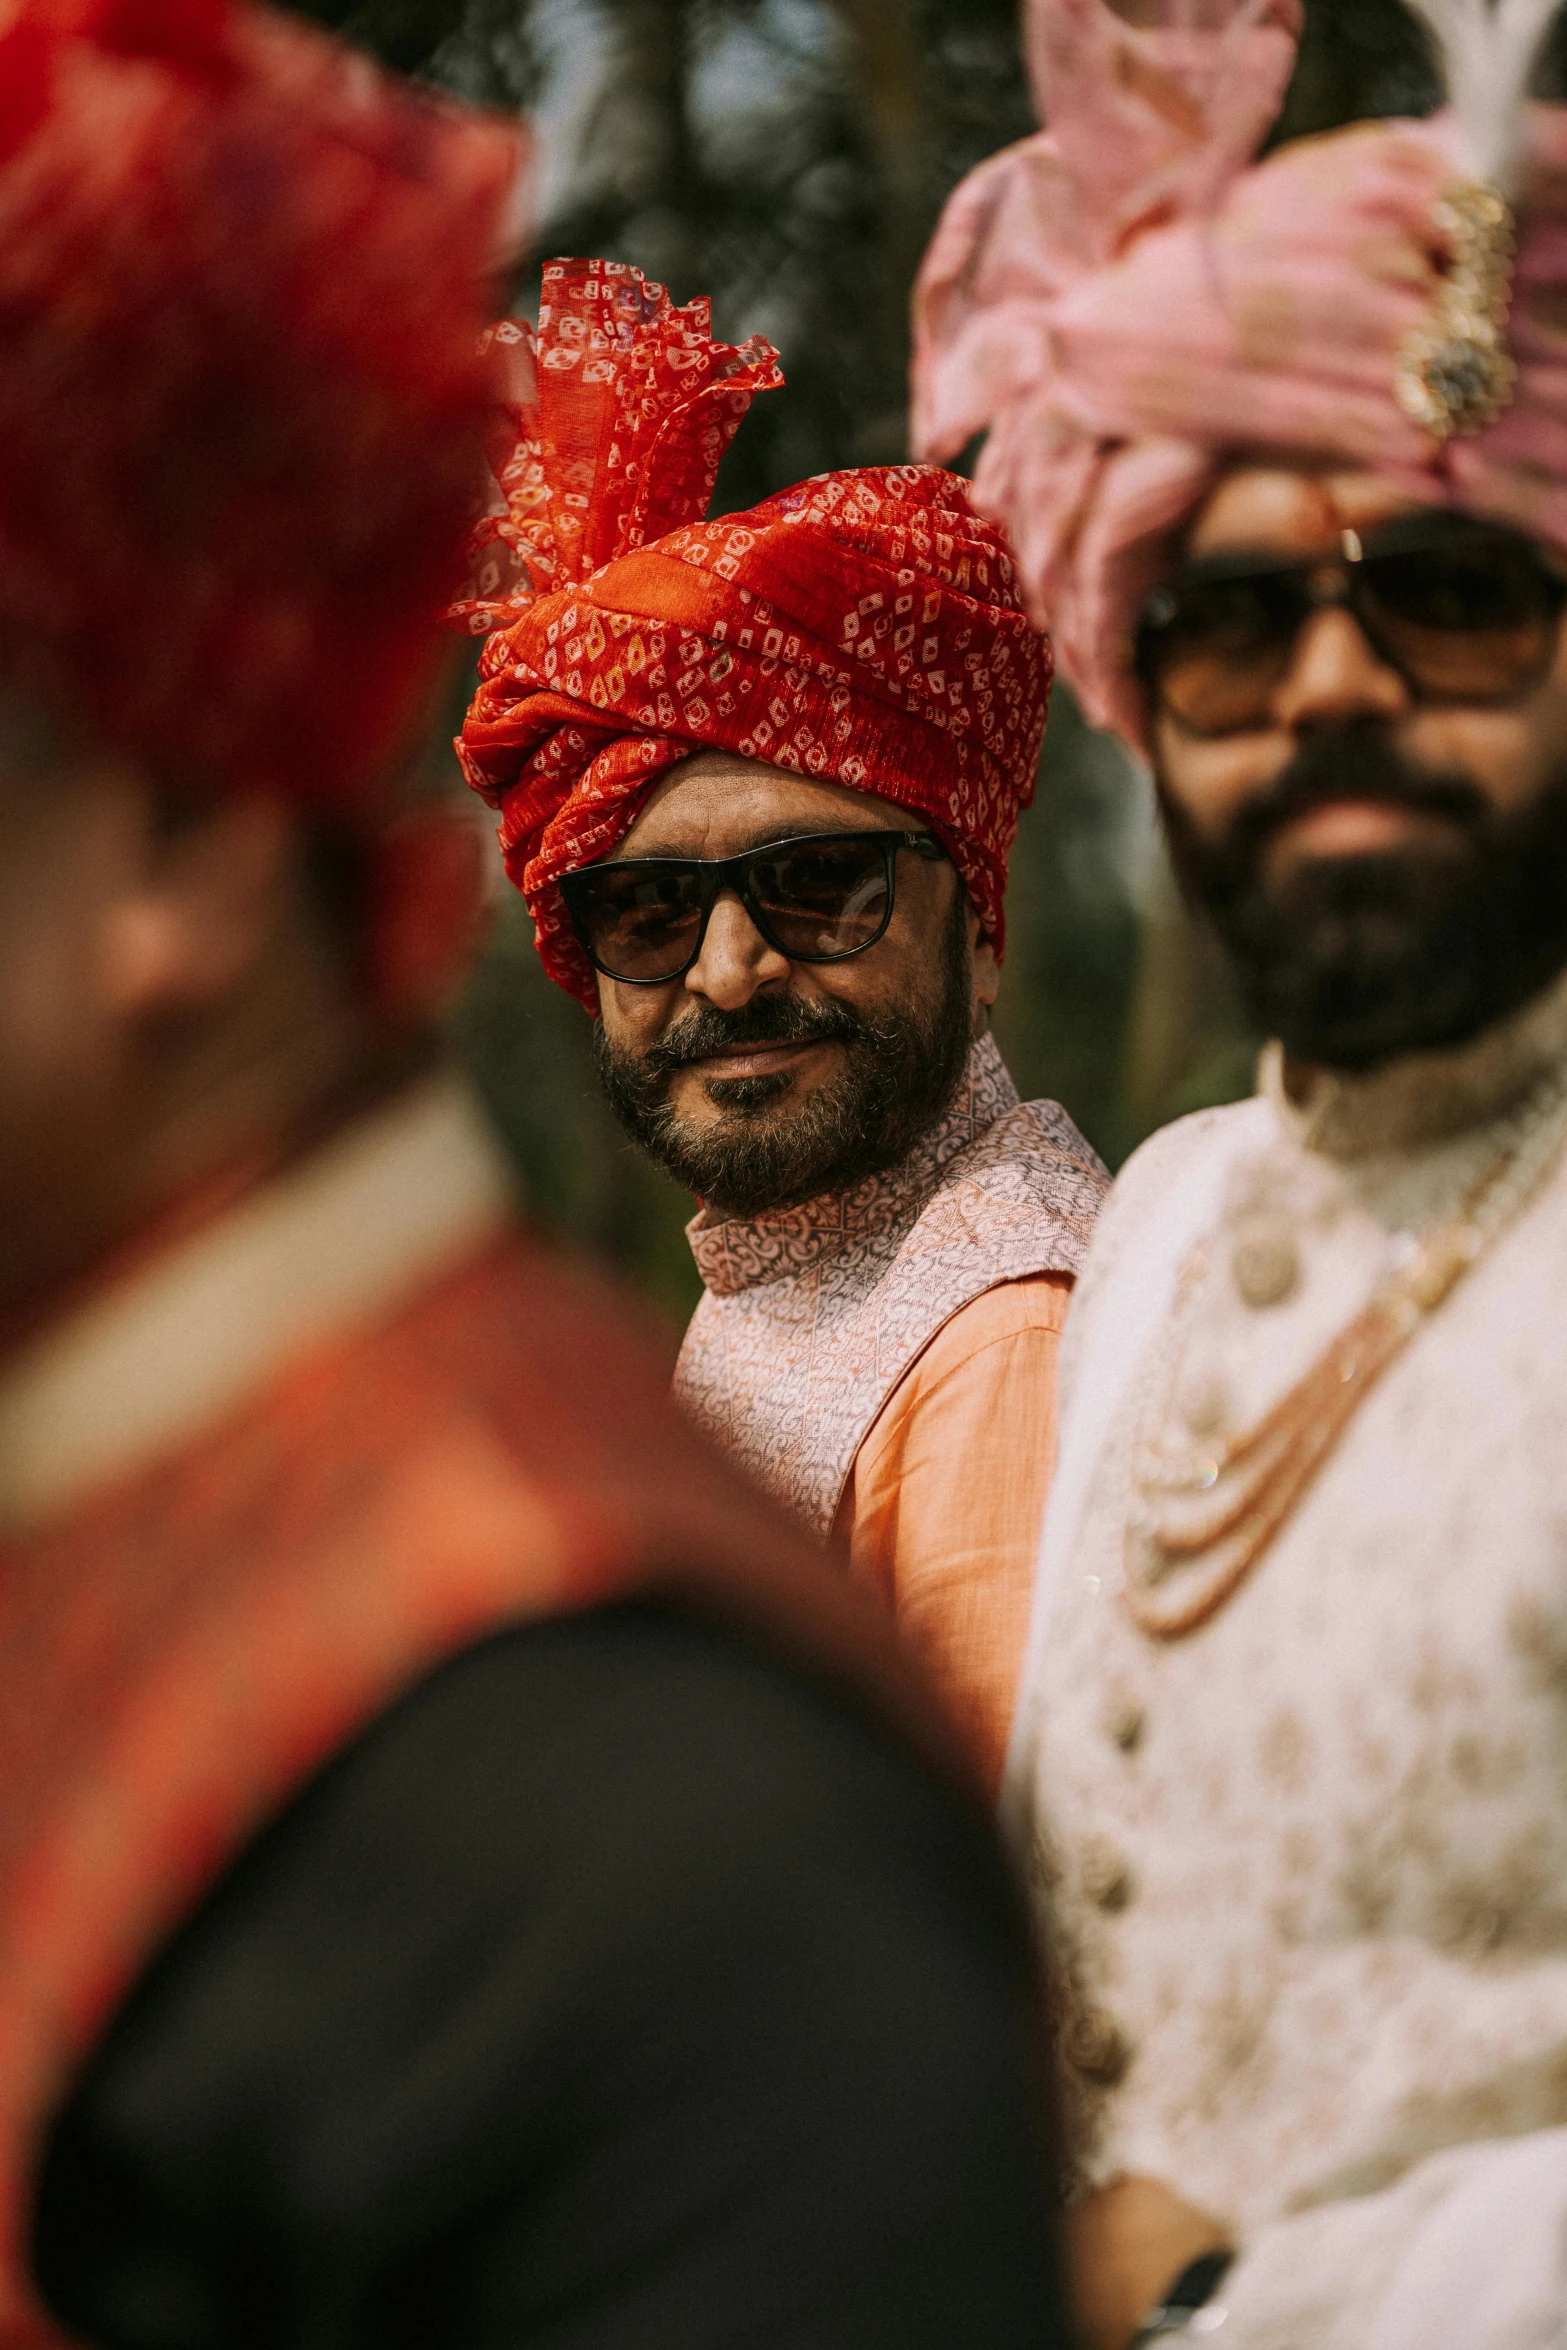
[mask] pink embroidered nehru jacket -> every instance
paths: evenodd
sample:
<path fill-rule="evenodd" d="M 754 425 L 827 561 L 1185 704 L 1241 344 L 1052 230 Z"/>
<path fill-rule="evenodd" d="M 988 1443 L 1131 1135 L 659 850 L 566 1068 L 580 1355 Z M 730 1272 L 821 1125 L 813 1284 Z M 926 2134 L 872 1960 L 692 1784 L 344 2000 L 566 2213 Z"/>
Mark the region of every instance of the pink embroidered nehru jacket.
<path fill-rule="evenodd" d="M 992 1037 L 976 1042 L 953 1107 L 911 1156 L 887 1175 L 784 1211 L 687 1227 L 706 1291 L 680 1354 L 675 1393 L 697 1422 L 825 1540 L 837 1525 L 856 1569 L 883 1589 L 986 1765 L 998 1772 L 1017 1678 L 1035 1541 L 1054 1451 L 1054 1357 L 1066 1292 L 1082 1260 L 1107 1182 L 1095 1153 L 1058 1104 L 1021 1101 Z"/>

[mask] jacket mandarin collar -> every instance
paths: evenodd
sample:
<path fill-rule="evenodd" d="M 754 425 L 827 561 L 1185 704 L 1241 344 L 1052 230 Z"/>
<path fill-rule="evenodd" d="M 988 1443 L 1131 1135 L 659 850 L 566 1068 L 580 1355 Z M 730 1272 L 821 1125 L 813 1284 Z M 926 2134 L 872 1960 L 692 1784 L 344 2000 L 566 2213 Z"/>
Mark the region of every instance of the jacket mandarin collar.
<path fill-rule="evenodd" d="M 717 1297 L 731 1296 L 760 1282 L 793 1276 L 878 1232 L 914 1219 L 936 1189 L 949 1163 L 1021 1102 L 993 1037 L 987 1031 L 974 1042 L 954 1101 L 941 1120 L 898 1165 L 845 1191 L 828 1191 L 803 1204 L 753 1217 L 714 1221 L 705 1208 L 686 1229 L 705 1289 Z"/>

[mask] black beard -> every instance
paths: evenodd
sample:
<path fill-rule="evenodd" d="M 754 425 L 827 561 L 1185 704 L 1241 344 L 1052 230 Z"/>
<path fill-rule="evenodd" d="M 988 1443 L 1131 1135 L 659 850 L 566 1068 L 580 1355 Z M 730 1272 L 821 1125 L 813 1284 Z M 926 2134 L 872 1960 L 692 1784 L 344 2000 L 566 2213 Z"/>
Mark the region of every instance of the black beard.
<path fill-rule="evenodd" d="M 644 1055 L 617 1051 L 595 1023 L 595 1056 L 604 1093 L 623 1128 L 673 1179 L 724 1214 L 745 1217 L 801 1204 L 825 1191 L 845 1191 L 899 1163 L 943 1116 L 956 1093 L 972 1045 L 971 978 L 964 897 L 959 893 L 942 954 L 939 990 L 932 1001 L 906 1000 L 875 1021 L 839 1000 L 807 1001 L 788 993 L 759 996 L 734 1014 L 707 1005 L 682 1018 Z M 696 1129 L 682 1122 L 668 1101 L 673 1072 L 726 1046 L 833 1040 L 846 1048 L 837 1078 L 811 1092 L 791 1115 L 785 1103 L 796 1082 L 791 1072 L 708 1081 L 706 1098 L 725 1115 L 712 1128 Z"/>
<path fill-rule="evenodd" d="M 1266 792 L 1244 806 L 1220 842 L 1203 839 L 1161 782 L 1160 796 L 1175 869 L 1187 899 L 1212 922 L 1232 961 L 1247 1005 L 1260 1028 L 1302 1061 L 1345 1072 L 1365 1070 L 1410 1053 L 1453 1046 L 1476 1035 L 1536 995 L 1567 963 L 1567 774 L 1558 775 L 1522 809 L 1499 816 L 1465 775 L 1419 771 L 1398 756 L 1382 726 L 1370 721 L 1326 731 L 1312 738 Z M 1305 860 L 1274 885 L 1264 879 L 1264 855 L 1284 823 L 1311 808 L 1348 798 L 1387 802 L 1448 819 L 1448 836 L 1381 853 Z"/>

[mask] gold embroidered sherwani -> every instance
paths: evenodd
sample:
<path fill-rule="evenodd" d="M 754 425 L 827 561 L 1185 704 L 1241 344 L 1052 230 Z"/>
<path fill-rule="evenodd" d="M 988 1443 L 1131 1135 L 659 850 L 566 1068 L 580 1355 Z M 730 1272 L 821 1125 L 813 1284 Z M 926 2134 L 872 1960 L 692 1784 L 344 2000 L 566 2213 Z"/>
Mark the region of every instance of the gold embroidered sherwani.
<path fill-rule="evenodd" d="M 1567 1067 L 1567 982 L 1472 1046 L 1288 1097 L 1271 1053 L 1258 1099 L 1168 1128 L 1131 1161 L 1105 1212 L 1068 1326 L 1061 1447 L 1009 1784 L 1073 1979 L 1069 2037 L 1090 2124 L 1090 2179 L 1149 2173 L 1228 2224 L 1243 2255 L 1221 2295 L 1223 2350 L 1510 2350 L 1567 2339 L 1567 1166 L 1557 1152 L 1538 1188 L 1372 1388 L 1286 1523 L 1237 1590 L 1199 1630 L 1165 1642 L 1136 1629 L 1120 1587 L 1149 1429 L 1197 1448 L 1256 1424 L 1355 1315 L 1407 1234 L 1448 1213 L 1494 1159 L 1521 1105 Z M 1205 1242 L 1207 1263 L 1178 1350 L 1165 1339 L 1182 1269 Z"/>

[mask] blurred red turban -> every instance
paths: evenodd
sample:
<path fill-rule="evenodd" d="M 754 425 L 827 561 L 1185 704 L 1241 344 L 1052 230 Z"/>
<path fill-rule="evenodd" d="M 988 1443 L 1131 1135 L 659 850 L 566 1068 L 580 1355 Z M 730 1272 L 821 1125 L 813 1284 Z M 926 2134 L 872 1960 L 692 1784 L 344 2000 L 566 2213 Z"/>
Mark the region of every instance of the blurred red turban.
<path fill-rule="evenodd" d="M 961 480 L 930 467 L 889 467 L 822 475 L 742 513 L 704 522 L 720 459 L 755 392 L 782 384 L 774 350 L 757 337 L 738 350 L 712 340 L 706 300 L 679 309 L 627 265 L 562 261 L 546 268 L 538 336 L 519 323 L 493 330 L 514 369 L 506 428 L 494 458 L 505 506 L 481 527 L 473 595 L 453 615 L 489 637 L 458 750 L 467 778 L 499 811 L 507 870 L 527 898 L 549 975 L 596 1010 L 597 985 L 571 931 L 555 878 L 612 852 L 663 771 L 708 746 L 884 797 L 917 813 L 942 837 L 999 952 L 1007 863 L 1021 810 L 1031 800 L 1051 676 L 1048 642 L 1026 620 L 1005 540 L 973 511 Z"/>
<path fill-rule="evenodd" d="M 470 516 L 491 380 L 474 349 L 520 151 L 516 132 L 420 96 L 306 27 L 235 0 L 20 0 L 0 31 L 0 655 L 174 781 L 261 786 L 342 811 L 373 783 L 428 694 L 441 643 L 434 630 Z"/>

